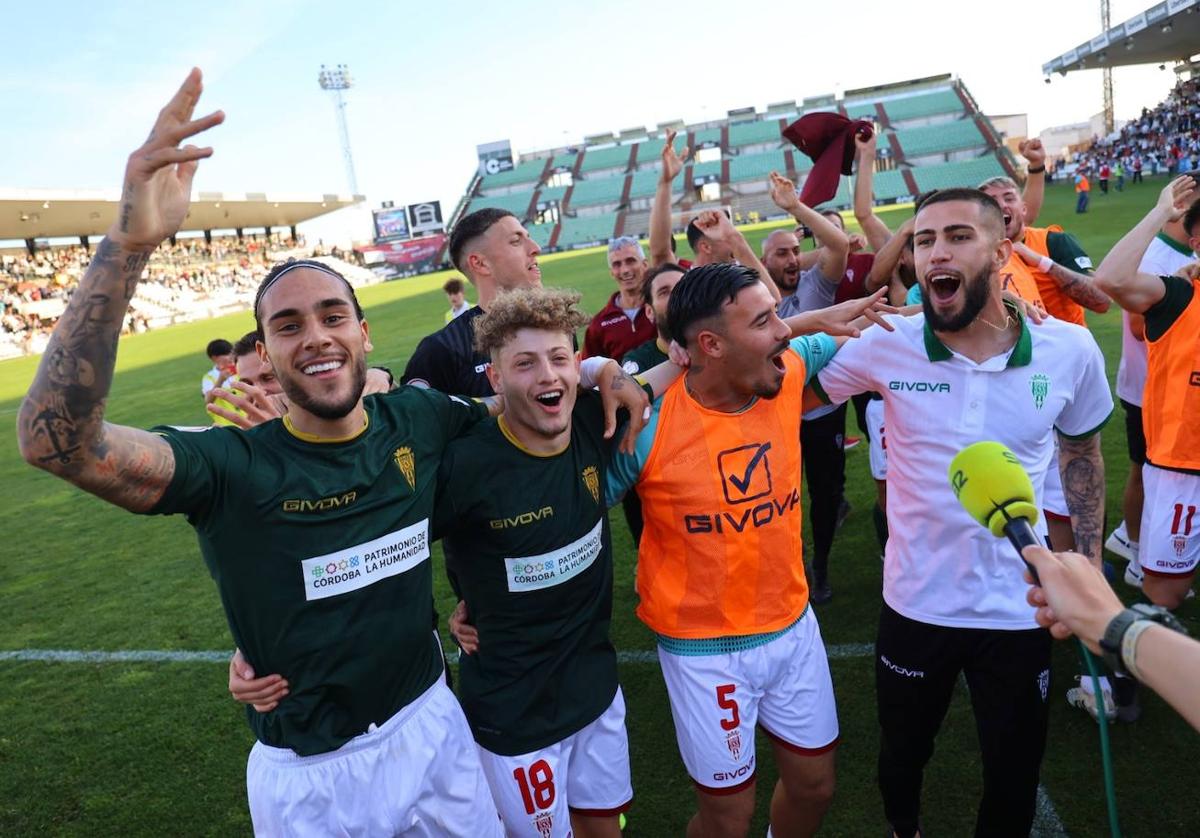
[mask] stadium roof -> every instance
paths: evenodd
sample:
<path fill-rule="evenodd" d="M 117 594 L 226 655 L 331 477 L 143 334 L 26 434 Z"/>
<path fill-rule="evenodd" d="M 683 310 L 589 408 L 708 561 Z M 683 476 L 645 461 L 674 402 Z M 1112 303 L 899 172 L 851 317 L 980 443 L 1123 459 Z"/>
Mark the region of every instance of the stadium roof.
<path fill-rule="evenodd" d="M 1200 0 L 1163 0 L 1122 23 L 1117 25 L 1044 64 L 1041 69 L 1045 75 L 1112 66 L 1149 64 L 1188 59 L 1200 50 Z"/>
<path fill-rule="evenodd" d="M 17 240 L 58 237 L 99 236 L 104 234 L 117 216 L 119 193 L 114 191 L 48 190 L 24 190 L 0 189 L 0 240 Z M 193 195 L 189 211 L 180 232 L 244 228 L 289 227 L 365 200 L 364 196 L 291 194 L 199 192 Z"/>

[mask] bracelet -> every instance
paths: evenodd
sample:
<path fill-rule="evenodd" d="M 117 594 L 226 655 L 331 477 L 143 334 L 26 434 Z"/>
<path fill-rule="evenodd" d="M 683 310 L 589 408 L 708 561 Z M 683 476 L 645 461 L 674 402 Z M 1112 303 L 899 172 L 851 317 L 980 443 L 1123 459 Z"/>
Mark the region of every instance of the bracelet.
<path fill-rule="evenodd" d="M 1054 265 L 1054 261 L 1047 256 L 1042 256 L 1038 264 L 1038 270 L 1042 273 L 1049 273 Z"/>
<path fill-rule="evenodd" d="M 1044 173 L 1046 169 L 1045 163 L 1035 167 L 1031 167 L 1027 168 L 1027 174 L 1031 175 L 1036 174 Z"/>
<path fill-rule="evenodd" d="M 1134 679 L 1141 681 L 1141 676 L 1136 666 L 1136 649 L 1138 640 L 1145 631 L 1156 623 L 1150 620 L 1138 620 L 1127 628 L 1121 640 L 1121 651 L 1120 655 L 1123 667 Z"/>

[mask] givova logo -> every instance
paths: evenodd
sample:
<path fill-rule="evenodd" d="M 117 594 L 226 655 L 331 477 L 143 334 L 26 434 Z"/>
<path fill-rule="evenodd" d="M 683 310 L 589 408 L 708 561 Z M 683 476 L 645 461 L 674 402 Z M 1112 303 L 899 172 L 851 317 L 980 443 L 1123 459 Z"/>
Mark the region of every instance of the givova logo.
<path fill-rule="evenodd" d="M 889 389 L 895 391 L 927 392 L 934 393 L 938 393 L 943 392 L 948 393 L 951 391 L 950 384 L 946 382 L 914 381 L 891 380 L 888 384 Z"/>
<path fill-rule="evenodd" d="M 718 454 L 718 466 L 722 479 L 722 484 L 726 501 L 732 504 L 747 502 L 770 494 L 772 487 L 771 473 L 767 454 L 771 447 L 771 442 L 754 443 L 723 451 Z"/>

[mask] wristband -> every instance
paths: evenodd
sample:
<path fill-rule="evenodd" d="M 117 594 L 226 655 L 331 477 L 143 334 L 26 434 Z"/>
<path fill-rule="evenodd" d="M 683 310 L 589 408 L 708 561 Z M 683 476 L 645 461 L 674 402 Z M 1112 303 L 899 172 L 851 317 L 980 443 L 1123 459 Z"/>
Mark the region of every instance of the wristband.
<path fill-rule="evenodd" d="M 1047 256 L 1042 256 L 1036 268 L 1042 273 L 1049 273 L 1054 265 L 1054 261 Z"/>
<path fill-rule="evenodd" d="M 1104 661 L 1116 674 L 1136 677 L 1136 664 L 1134 660 L 1137 639 L 1146 627 L 1139 627 L 1133 637 L 1129 638 L 1128 645 L 1129 658 L 1125 658 L 1127 635 L 1133 631 L 1133 627 L 1140 622 L 1160 624 L 1167 628 L 1186 634 L 1186 630 L 1170 611 L 1159 607 L 1139 603 L 1125 609 L 1112 618 L 1099 642 Z"/>
<path fill-rule="evenodd" d="M 1156 623 L 1150 620 L 1137 620 L 1125 631 L 1122 638 L 1120 655 L 1124 668 L 1134 679 L 1141 681 L 1141 676 L 1136 665 L 1136 647 L 1141 634 Z"/>
<path fill-rule="evenodd" d="M 1037 174 L 1044 173 L 1046 169 L 1045 163 L 1035 167 L 1027 167 L 1027 174 Z"/>

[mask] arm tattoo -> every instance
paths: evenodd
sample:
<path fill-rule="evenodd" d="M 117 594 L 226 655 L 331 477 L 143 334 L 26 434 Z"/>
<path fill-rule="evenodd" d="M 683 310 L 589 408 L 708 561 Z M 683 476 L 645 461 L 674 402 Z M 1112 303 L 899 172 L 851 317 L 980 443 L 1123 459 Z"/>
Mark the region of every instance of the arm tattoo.
<path fill-rule="evenodd" d="M 157 436 L 139 430 L 110 425 L 104 421 L 104 410 L 114 371 L 117 341 L 129 302 L 150 256 L 146 253 L 123 251 L 107 238 L 100 243 L 84 277 L 56 325 L 33 383 L 21 406 L 18 422 L 18 440 L 26 460 L 124 508 L 142 511 L 150 508 L 160 497 L 175 470 L 171 447 Z"/>
<path fill-rule="evenodd" d="M 1074 271 L 1056 263 L 1051 268 L 1049 272 L 1066 295 L 1075 302 L 1091 310 L 1104 309 L 1111 302 L 1108 296 L 1101 291 L 1090 276 Z"/>
<path fill-rule="evenodd" d="M 1076 551 L 1086 556 L 1095 564 L 1100 564 L 1105 496 L 1104 466 L 1100 446 L 1100 434 L 1096 433 L 1084 440 L 1071 440 L 1059 434 L 1059 464 L 1064 492 L 1075 538 Z"/>

